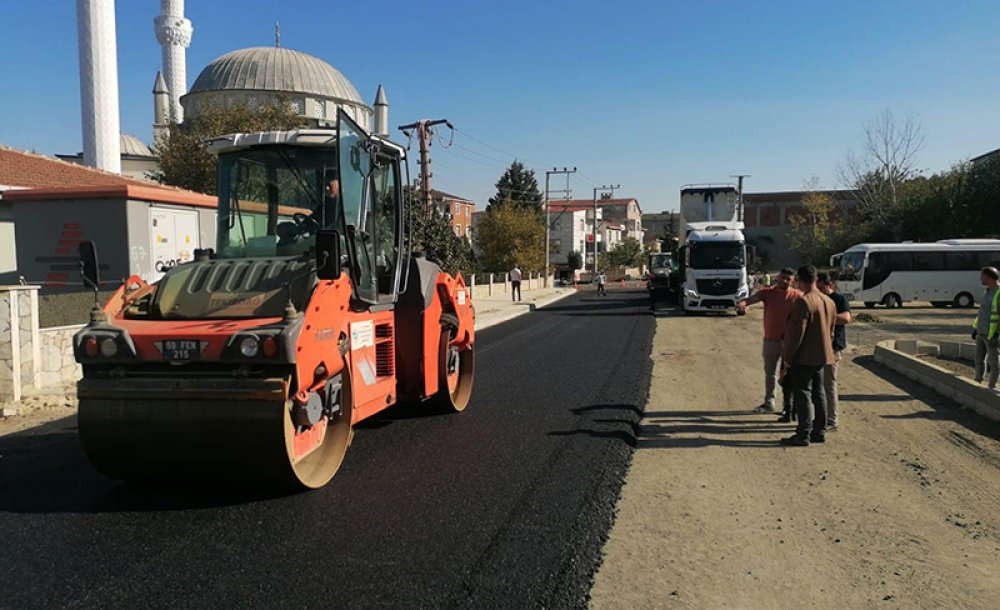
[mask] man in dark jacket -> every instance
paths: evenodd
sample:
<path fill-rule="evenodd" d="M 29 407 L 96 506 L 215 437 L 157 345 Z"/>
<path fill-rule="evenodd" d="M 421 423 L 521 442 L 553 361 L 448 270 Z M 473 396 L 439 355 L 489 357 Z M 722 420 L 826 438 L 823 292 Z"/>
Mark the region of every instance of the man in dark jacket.
<path fill-rule="evenodd" d="M 814 266 L 799 267 L 796 277 L 803 296 L 795 302 L 790 313 L 782 346 L 783 371 L 798 415 L 797 431 L 793 436 L 783 439 L 782 444 L 794 446 L 807 446 L 812 442 L 825 442 L 826 424 L 826 402 L 823 381 L 823 372 L 825 367 L 835 362 L 832 341 L 835 328 L 836 310 L 834 303 L 817 288 L 817 272 Z"/>

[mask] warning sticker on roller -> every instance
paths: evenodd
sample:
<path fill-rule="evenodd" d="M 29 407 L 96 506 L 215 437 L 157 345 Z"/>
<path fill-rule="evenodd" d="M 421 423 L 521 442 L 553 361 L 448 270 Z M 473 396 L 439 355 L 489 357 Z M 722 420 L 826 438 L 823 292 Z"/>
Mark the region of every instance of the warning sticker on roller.
<path fill-rule="evenodd" d="M 351 343 L 351 351 L 356 350 L 361 348 L 374 346 L 374 325 L 373 321 L 350 323 Z"/>
<path fill-rule="evenodd" d="M 356 365 L 357 369 L 366 385 L 373 385 L 376 381 L 376 376 L 374 368 L 370 360 L 366 358 L 362 358 Z"/>
<path fill-rule="evenodd" d="M 467 299 L 465 290 L 458 290 L 456 294 L 457 300 L 458 305 L 465 305 Z"/>

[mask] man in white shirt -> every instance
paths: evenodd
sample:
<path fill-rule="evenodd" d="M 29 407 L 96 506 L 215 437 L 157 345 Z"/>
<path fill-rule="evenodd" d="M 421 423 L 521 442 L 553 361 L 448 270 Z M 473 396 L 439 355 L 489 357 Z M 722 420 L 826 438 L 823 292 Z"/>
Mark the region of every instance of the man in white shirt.
<path fill-rule="evenodd" d="M 597 286 L 597 294 L 600 295 L 606 296 L 606 290 L 605 286 L 606 282 L 606 275 L 601 271 L 597 276 L 596 280 Z"/>
<path fill-rule="evenodd" d="M 512 291 L 512 301 L 521 301 L 521 280 L 522 274 L 516 263 L 513 268 L 509 273 L 509 277 Z"/>

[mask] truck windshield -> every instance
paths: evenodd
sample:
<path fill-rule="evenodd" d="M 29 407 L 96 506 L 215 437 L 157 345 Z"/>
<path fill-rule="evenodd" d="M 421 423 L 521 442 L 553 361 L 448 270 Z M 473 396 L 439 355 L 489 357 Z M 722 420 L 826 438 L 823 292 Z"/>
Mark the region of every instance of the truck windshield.
<path fill-rule="evenodd" d="M 691 260 L 690 266 L 694 269 L 738 269 L 743 267 L 745 262 L 744 247 L 741 242 L 699 242 L 690 244 Z"/>
<path fill-rule="evenodd" d="M 657 254 L 651 256 L 650 265 L 650 270 L 669 270 L 671 271 L 676 270 L 676 264 L 672 255 L 668 254 Z"/>
<path fill-rule="evenodd" d="M 848 252 L 843 255 L 838 275 L 839 281 L 860 281 L 863 267 L 865 254 L 860 252 Z"/>
<path fill-rule="evenodd" d="M 335 150 L 324 148 L 308 149 L 277 146 L 250 151 L 245 150 L 219 156 L 219 193 L 217 254 L 223 258 L 269 257 L 301 254 L 313 246 L 316 233 L 323 228 L 338 228 L 340 203 L 340 182 L 338 178 Z"/>

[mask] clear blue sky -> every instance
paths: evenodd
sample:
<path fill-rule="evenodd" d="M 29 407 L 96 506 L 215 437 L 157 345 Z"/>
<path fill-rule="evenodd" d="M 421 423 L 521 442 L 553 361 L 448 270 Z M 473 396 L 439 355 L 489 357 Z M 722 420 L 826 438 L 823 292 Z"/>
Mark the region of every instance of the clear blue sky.
<path fill-rule="evenodd" d="M 189 85 L 210 60 L 233 49 L 273 44 L 273 23 L 281 21 L 282 45 L 319 56 L 341 70 L 370 102 L 380 82 L 387 88 L 393 126 L 421 118 L 449 118 L 466 133 L 491 146 L 458 134 L 451 150 L 434 145 L 435 186 L 485 203 L 512 154 L 538 169 L 576 165 L 581 171 L 573 180 L 574 196 L 590 198 L 594 183 L 621 183 L 619 194 L 638 197 L 645 212 L 675 208 L 682 183 L 726 180 L 733 173 L 748 173 L 747 191 L 796 190 L 813 174 L 827 187 L 836 187 L 835 168 L 848 149 L 858 146 L 862 122 L 884 108 L 919 118 L 927 135 L 919 165 L 933 171 L 1000 146 L 1000 2 L 965 0 L 957 4 L 938 1 L 638 2 L 548 1 L 368 1 L 188 0 L 186 12 L 196 31 L 187 56 Z M 78 152 L 81 147 L 75 2 L 69 0 L 6 1 L 0 27 L 0 144 L 51 154 Z M 117 15 L 122 129 L 149 142 L 152 117 L 151 91 L 161 54 L 151 26 L 160 4 L 155 0 L 117 0 Z"/>

